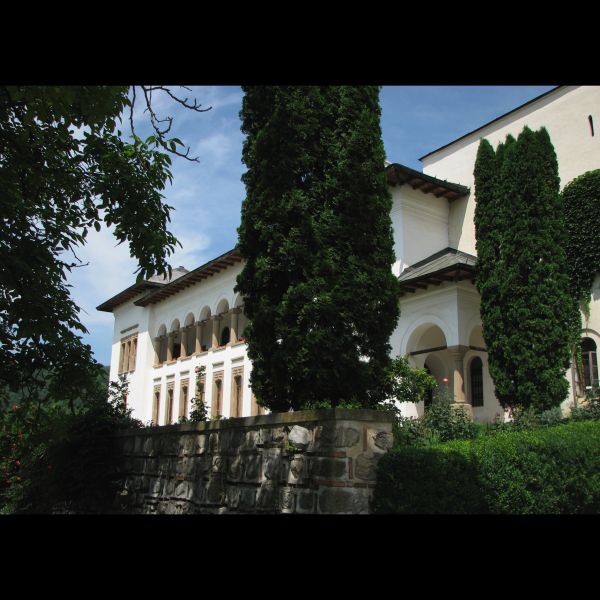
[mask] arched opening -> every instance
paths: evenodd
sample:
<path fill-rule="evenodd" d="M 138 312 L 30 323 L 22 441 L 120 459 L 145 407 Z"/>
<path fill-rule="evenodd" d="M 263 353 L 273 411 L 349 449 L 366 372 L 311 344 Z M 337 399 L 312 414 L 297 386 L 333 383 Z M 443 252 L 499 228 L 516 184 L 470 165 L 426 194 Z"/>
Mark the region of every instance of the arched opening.
<path fill-rule="evenodd" d="M 167 355 L 167 360 L 174 360 L 178 359 L 181 355 L 181 336 L 180 323 L 178 319 L 173 321 L 171 326 L 169 343 L 171 348 L 171 356 Z"/>
<path fill-rule="evenodd" d="M 158 330 L 156 338 L 154 342 L 157 359 L 156 363 L 160 364 L 164 363 L 167 359 L 167 327 L 162 323 Z"/>
<path fill-rule="evenodd" d="M 246 315 L 244 313 L 244 298 L 238 294 L 234 302 L 234 308 L 239 309 L 240 311 L 237 316 L 237 327 L 236 336 L 238 341 L 246 341 L 245 332 L 246 326 L 248 322 Z"/>
<path fill-rule="evenodd" d="M 433 400 L 434 390 L 432 389 L 428 389 L 426 397 L 424 401 L 425 408 L 427 408 L 432 404 Z M 432 373 L 428 365 L 426 364 L 424 368 L 431 375 L 433 374 Z"/>
<path fill-rule="evenodd" d="M 422 365 L 435 379 L 437 383 L 437 389 L 428 393 L 423 405 L 417 407 L 418 416 L 422 416 L 424 410 L 430 406 L 437 395 L 448 392 L 448 372 L 447 341 L 443 330 L 437 325 L 427 321 L 415 328 L 408 340 L 407 350 L 415 362 Z"/>
<path fill-rule="evenodd" d="M 212 327 L 210 319 L 211 317 L 211 311 L 208 306 L 204 306 L 201 310 L 199 314 L 199 321 L 202 322 L 201 338 L 200 343 L 200 351 L 204 352 L 210 348 L 211 344 Z"/>
<path fill-rule="evenodd" d="M 472 349 L 481 350 L 485 349 L 486 346 L 483 335 L 482 326 L 478 325 L 473 328 L 469 337 L 469 345 Z"/>
<path fill-rule="evenodd" d="M 597 350 L 597 346 L 595 342 L 592 338 L 587 337 L 582 339 L 581 344 L 583 368 L 584 391 L 588 392 L 599 385 L 598 372 Z"/>
<path fill-rule="evenodd" d="M 438 388 L 430 393 L 425 401 L 425 408 L 427 408 L 433 401 L 437 393 L 442 393 L 447 390 L 448 386 L 447 368 L 443 359 L 438 353 L 428 354 L 424 364 L 424 367 L 436 380 Z"/>
<path fill-rule="evenodd" d="M 194 353 L 195 349 L 196 330 L 194 316 L 191 312 L 186 317 L 184 322 L 185 340 L 185 355 L 189 356 Z"/>
<path fill-rule="evenodd" d="M 229 343 L 230 339 L 230 330 L 228 326 L 226 326 L 222 329 L 220 339 L 220 346 L 224 346 Z"/>
<path fill-rule="evenodd" d="M 226 299 L 222 299 L 218 304 L 216 308 L 215 314 L 220 314 L 227 313 L 229 310 L 229 303 Z"/>
<path fill-rule="evenodd" d="M 471 403 L 472 407 L 481 407 L 484 405 L 483 390 L 483 364 L 481 358 L 475 356 L 470 363 L 470 387 Z"/>
<path fill-rule="evenodd" d="M 445 349 L 447 346 L 446 338 L 442 330 L 436 325 L 430 325 L 423 329 L 421 334 L 415 341 L 415 346 L 412 352 L 437 351 Z"/>

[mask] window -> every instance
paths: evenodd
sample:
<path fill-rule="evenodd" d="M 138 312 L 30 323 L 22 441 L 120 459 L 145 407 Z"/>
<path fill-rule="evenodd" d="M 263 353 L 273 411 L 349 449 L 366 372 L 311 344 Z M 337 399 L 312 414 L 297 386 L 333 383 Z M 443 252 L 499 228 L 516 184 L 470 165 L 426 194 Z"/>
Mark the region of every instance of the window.
<path fill-rule="evenodd" d="M 598 376 L 597 346 L 593 339 L 585 337 L 581 343 L 583 368 L 584 384 L 584 391 L 589 390 L 590 388 L 598 386 L 599 381 Z"/>
<path fill-rule="evenodd" d="M 153 393 L 153 399 L 152 422 L 153 425 L 158 425 L 160 405 L 160 386 L 155 386 Z"/>
<path fill-rule="evenodd" d="M 199 399 L 204 405 L 205 403 L 206 391 L 206 374 L 204 373 L 200 375 L 200 379 L 199 379 L 202 386 Z"/>
<path fill-rule="evenodd" d="M 212 399 L 211 404 L 211 417 L 217 417 L 218 415 L 222 415 L 222 408 L 223 376 L 223 371 L 214 374 L 214 379 Z"/>
<path fill-rule="evenodd" d="M 165 412 L 165 424 L 167 425 L 171 424 L 173 415 L 173 406 L 174 388 L 172 384 L 167 388 L 167 396 Z"/>
<path fill-rule="evenodd" d="M 137 333 L 135 335 L 122 339 L 121 342 L 118 373 L 121 374 L 134 371 L 135 370 L 137 349 Z"/>
<path fill-rule="evenodd" d="M 471 404 L 474 407 L 481 407 L 484 405 L 483 392 L 483 373 L 482 362 L 479 357 L 472 358 L 470 369 Z"/>
<path fill-rule="evenodd" d="M 188 407 L 188 394 L 189 382 L 186 378 L 186 380 L 182 380 L 180 390 L 179 413 L 179 417 L 187 417 Z"/>
<path fill-rule="evenodd" d="M 231 406 L 230 409 L 230 417 L 241 417 L 243 410 L 243 392 L 242 388 L 243 376 L 243 367 L 237 367 L 232 370 Z"/>

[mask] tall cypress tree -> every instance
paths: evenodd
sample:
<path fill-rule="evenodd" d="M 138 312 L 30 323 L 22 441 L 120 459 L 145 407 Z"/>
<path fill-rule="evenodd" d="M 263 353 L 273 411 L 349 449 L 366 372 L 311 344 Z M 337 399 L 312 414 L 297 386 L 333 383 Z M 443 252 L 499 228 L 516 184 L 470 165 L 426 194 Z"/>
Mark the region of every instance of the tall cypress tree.
<path fill-rule="evenodd" d="M 246 330 L 249 356 L 253 363 L 251 385 L 260 402 L 272 410 L 297 409 L 325 402 L 335 406 L 344 401 L 372 407 L 385 396 L 384 369 L 389 365 L 389 338 L 399 316 L 397 282 L 390 269 L 394 259 L 390 215 L 391 202 L 384 173 L 384 153 L 381 139 L 378 88 L 368 87 L 247 87 L 242 110 L 242 131 L 247 135 L 242 157 L 249 170 L 242 176 L 247 190 L 239 233 L 239 248 L 247 264 L 238 278 L 237 289 L 245 296 L 245 310 L 251 322 Z"/>
<path fill-rule="evenodd" d="M 481 295 L 481 316 L 488 353 L 490 373 L 495 383 L 497 397 L 504 407 L 532 407 L 542 410 L 559 405 L 566 396 L 568 383 L 564 376 L 570 360 L 569 345 L 578 329 L 578 310 L 569 293 L 565 247 L 565 227 L 559 187 L 558 166 L 553 146 L 545 128 L 533 133 L 527 126 L 516 140 L 509 138 L 493 157 L 488 143 L 482 140 L 474 172 L 478 206 L 475 215 L 478 256 L 477 285 Z"/>

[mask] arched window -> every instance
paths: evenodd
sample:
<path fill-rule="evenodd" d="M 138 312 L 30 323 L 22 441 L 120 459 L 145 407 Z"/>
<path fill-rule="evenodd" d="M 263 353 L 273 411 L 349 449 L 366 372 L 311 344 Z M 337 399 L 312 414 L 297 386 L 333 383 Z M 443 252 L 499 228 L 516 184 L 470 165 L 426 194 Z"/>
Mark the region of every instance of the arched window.
<path fill-rule="evenodd" d="M 471 406 L 475 407 L 480 407 L 484 405 L 483 396 L 483 375 L 482 360 L 478 357 L 472 359 L 470 367 Z"/>
<path fill-rule="evenodd" d="M 585 337 L 581 342 L 584 382 L 584 388 L 587 389 L 598 386 L 599 381 L 598 376 L 597 346 L 593 339 Z"/>
<path fill-rule="evenodd" d="M 230 331 L 229 327 L 225 326 L 221 333 L 220 346 L 225 346 L 230 340 Z"/>

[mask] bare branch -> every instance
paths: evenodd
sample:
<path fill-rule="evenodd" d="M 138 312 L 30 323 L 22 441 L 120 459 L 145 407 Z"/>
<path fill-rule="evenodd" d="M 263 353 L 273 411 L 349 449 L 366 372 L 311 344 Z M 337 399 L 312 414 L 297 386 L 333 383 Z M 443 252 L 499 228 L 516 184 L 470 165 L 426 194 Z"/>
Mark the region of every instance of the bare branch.
<path fill-rule="evenodd" d="M 141 86 L 144 97 L 146 107 L 143 112 L 149 112 L 151 124 L 157 137 L 157 142 L 165 151 L 185 159 L 192 162 L 200 162 L 198 157 L 192 158 L 189 156 L 191 148 L 187 145 L 185 152 L 180 151 L 175 147 L 174 149 L 165 137 L 171 130 L 173 123 L 173 117 L 168 116 L 163 119 L 159 118 L 152 106 L 153 93 L 160 91 L 165 93 L 173 100 L 184 107 L 195 112 L 208 112 L 212 107 L 204 108 L 194 99 L 192 104 L 187 97 L 182 99 L 177 96 L 166 86 Z M 133 116 L 136 99 L 136 86 L 132 86 L 132 101 L 130 109 L 130 121 L 132 134 L 135 135 L 134 122 Z M 191 91 L 187 86 L 178 86 L 184 89 Z M 162 128 L 160 124 L 168 124 Z"/>
<path fill-rule="evenodd" d="M 134 108 L 136 100 L 136 93 L 135 86 L 132 86 L 133 98 L 130 107 L 130 123 L 132 135 L 135 135 L 134 124 L 133 116 Z"/>

